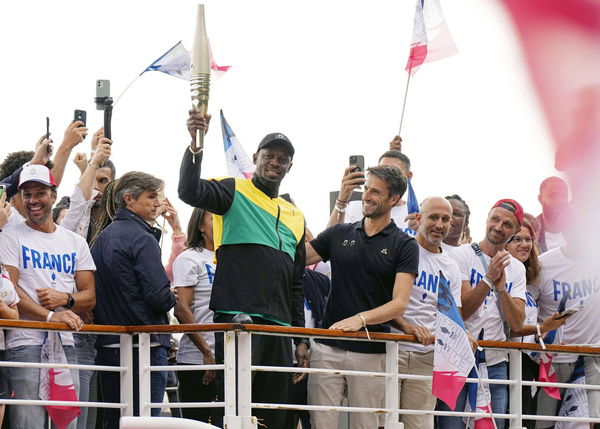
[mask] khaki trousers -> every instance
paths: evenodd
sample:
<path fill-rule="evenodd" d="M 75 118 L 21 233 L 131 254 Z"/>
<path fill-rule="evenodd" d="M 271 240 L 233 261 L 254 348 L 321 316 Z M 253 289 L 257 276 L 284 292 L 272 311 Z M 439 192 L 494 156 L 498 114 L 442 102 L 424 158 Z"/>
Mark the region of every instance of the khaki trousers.
<path fill-rule="evenodd" d="M 399 379 L 399 409 L 427 410 L 435 410 L 436 399 L 432 394 L 432 385 L 431 381 L 414 380 L 405 380 Z M 432 376 L 433 360 L 433 351 L 424 353 L 405 351 L 399 351 L 398 366 L 398 370 L 399 374 L 426 375 Z M 433 429 L 434 416 L 421 416 L 401 414 L 400 419 L 404 424 L 404 429 Z"/>
<path fill-rule="evenodd" d="M 382 408 L 385 388 L 385 379 L 381 377 L 350 376 L 329 374 L 318 374 L 314 373 L 309 375 L 308 384 L 308 401 L 310 405 L 322 405 L 341 406 L 346 388 L 350 407 L 363 407 Z M 384 372 L 385 366 L 385 354 L 358 353 L 328 346 L 314 341 L 311 346 L 311 367 L 333 369 Z M 338 412 L 332 411 L 311 411 L 311 424 L 314 429 L 336 429 L 338 425 Z M 358 413 L 350 412 L 349 417 L 349 429 L 374 429 L 378 427 L 379 418 L 377 413 Z"/>

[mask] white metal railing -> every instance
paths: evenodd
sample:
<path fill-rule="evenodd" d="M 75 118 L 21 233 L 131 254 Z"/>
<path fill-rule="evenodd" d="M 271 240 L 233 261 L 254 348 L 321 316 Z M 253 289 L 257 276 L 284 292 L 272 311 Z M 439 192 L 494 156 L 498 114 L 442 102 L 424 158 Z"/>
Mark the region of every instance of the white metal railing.
<path fill-rule="evenodd" d="M 84 331 L 120 336 L 120 366 L 113 366 L 0 362 L 2 367 L 57 367 L 87 370 L 120 372 L 120 403 L 56 401 L 9 399 L 0 400 L 0 404 L 19 405 L 55 405 L 112 408 L 120 408 L 122 416 L 133 416 L 133 360 L 134 336 L 139 336 L 139 402 L 140 416 L 150 416 L 151 408 L 224 408 L 224 422 L 229 429 L 257 429 L 257 420 L 252 415 L 252 408 L 266 408 L 369 413 L 385 414 L 385 429 L 400 429 L 399 416 L 407 414 L 418 415 L 482 417 L 477 413 L 399 409 L 398 379 L 431 380 L 431 376 L 398 374 L 398 341 L 415 341 L 413 336 L 371 333 L 371 340 L 362 333 L 343 333 L 336 331 L 252 325 L 217 324 L 213 325 L 192 325 L 129 327 L 105 327 L 97 325 L 85 326 Z M 385 408 L 374 408 L 319 405 L 300 405 L 261 403 L 252 403 L 252 371 L 263 371 L 321 373 L 385 378 Z M 384 342 L 386 346 L 385 373 L 317 368 L 255 366 L 251 364 L 251 347 L 252 335 L 276 335 L 321 338 L 341 337 L 353 341 L 375 341 Z M 186 365 L 150 366 L 150 333 L 196 332 L 216 332 L 224 332 L 224 364 L 210 365 Z M 150 396 L 151 371 L 188 371 L 193 370 L 224 370 L 225 397 L 223 402 L 206 402 L 152 403 Z M 510 367 L 508 380 L 482 379 L 467 379 L 467 382 L 509 385 L 509 412 L 505 414 L 494 414 L 495 418 L 509 419 L 511 428 L 522 428 L 522 420 L 544 420 L 600 423 L 600 418 L 565 417 L 522 414 L 522 386 L 553 386 L 561 388 L 600 389 L 598 385 L 573 385 L 566 383 L 546 383 L 522 380 L 521 372 L 523 351 L 541 351 L 537 345 L 514 343 L 488 342 L 483 341 L 484 348 L 504 349 L 509 352 Z M 67 331 L 64 324 L 9 321 L 1 320 L 0 329 L 35 329 Z M 600 355 L 600 347 L 548 346 L 550 352 Z"/>

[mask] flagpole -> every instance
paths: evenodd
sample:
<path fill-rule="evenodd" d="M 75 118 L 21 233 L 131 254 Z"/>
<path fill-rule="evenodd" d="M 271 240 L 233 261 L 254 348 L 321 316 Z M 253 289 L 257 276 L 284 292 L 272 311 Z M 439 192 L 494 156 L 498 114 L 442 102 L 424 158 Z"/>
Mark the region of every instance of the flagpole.
<path fill-rule="evenodd" d="M 407 79 L 404 97 L 402 108 L 401 117 L 398 135 L 402 136 L 401 135 L 402 128 L 407 98 L 412 69 L 410 69 L 408 73 L 408 77 Z"/>
<path fill-rule="evenodd" d="M 115 106 L 124 94 L 143 73 L 143 72 L 135 78 L 134 78 L 121 93 L 116 99 L 116 100 L 113 104 L 113 106 Z"/>
<path fill-rule="evenodd" d="M 491 404 L 491 397 L 488 397 L 487 394 L 486 390 L 484 388 L 480 373 L 477 364 L 475 364 L 474 369 L 477 375 L 478 379 L 478 383 L 480 386 L 482 391 L 485 396 L 485 400 L 487 404 L 487 409 L 494 427 L 494 429 L 498 429 L 495 420 L 490 404 Z"/>

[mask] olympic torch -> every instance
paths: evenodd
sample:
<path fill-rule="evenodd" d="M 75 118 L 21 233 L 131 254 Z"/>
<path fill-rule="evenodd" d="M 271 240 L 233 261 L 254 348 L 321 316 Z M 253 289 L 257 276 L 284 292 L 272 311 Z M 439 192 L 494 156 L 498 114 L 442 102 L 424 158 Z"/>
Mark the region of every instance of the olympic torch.
<path fill-rule="evenodd" d="M 207 113 L 210 84 L 210 63 L 209 44 L 206 32 L 204 13 L 204 5 L 200 4 L 197 7 L 197 15 L 195 36 L 191 56 L 190 78 L 191 88 L 191 96 L 193 108 L 198 111 L 203 115 Z M 196 145 L 197 149 L 203 148 L 204 131 L 197 130 L 196 135 Z"/>

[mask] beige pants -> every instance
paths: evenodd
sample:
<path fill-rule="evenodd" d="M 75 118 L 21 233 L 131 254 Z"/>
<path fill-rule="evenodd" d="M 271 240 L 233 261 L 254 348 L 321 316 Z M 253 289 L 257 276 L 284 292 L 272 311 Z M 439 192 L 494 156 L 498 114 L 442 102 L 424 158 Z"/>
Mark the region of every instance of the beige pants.
<path fill-rule="evenodd" d="M 349 407 L 363 407 L 382 408 L 385 388 L 385 379 L 381 377 L 350 376 L 329 374 L 310 374 L 308 381 L 308 401 L 310 405 L 323 405 L 340 406 L 343 400 L 346 387 Z M 384 372 L 385 366 L 385 354 L 375 354 L 351 352 L 315 342 L 311 344 L 311 367 L 316 368 Z M 330 411 L 311 411 L 311 426 L 316 429 L 336 429 L 338 425 L 338 413 Z M 372 413 L 357 413 L 351 412 L 349 416 L 349 429 L 374 429 L 378 427 L 378 414 Z"/>
<path fill-rule="evenodd" d="M 431 381 L 414 380 L 399 380 L 399 387 L 400 409 L 429 410 L 434 410 L 436 404 L 436 400 L 432 393 L 432 385 Z M 405 351 L 399 351 L 398 366 L 398 370 L 399 374 L 432 375 L 433 361 L 433 351 L 425 353 L 421 353 Z M 421 416 L 401 414 L 400 419 L 404 424 L 404 429 L 433 429 L 433 416 Z"/>

